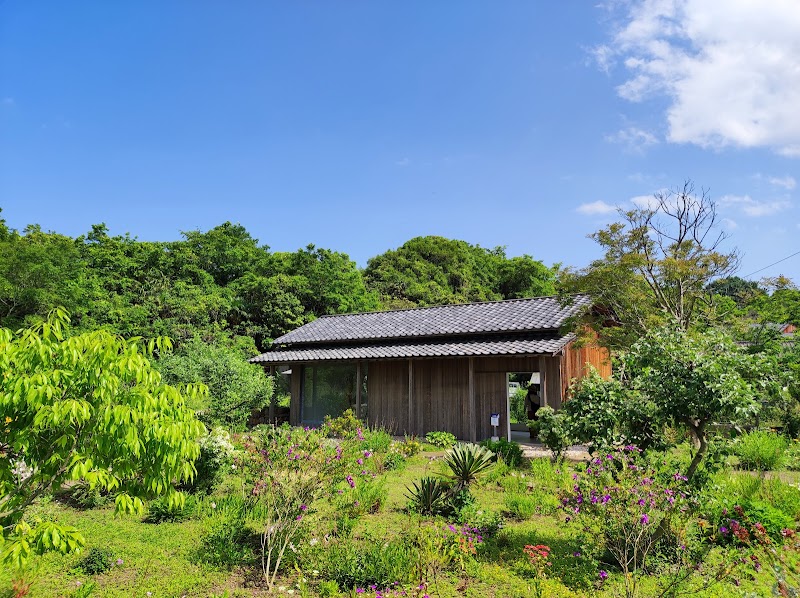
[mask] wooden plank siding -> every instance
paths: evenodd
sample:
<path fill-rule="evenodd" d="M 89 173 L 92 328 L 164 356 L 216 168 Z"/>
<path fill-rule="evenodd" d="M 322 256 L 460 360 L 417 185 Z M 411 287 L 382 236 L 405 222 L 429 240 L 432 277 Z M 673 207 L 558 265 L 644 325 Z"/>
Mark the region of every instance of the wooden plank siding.
<path fill-rule="evenodd" d="M 593 366 L 603 378 L 610 378 L 612 371 L 610 357 L 608 350 L 602 347 L 594 346 L 588 346 L 576 347 L 573 340 L 563 350 L 564 355 L 561 361 L 561 396 L 568 398 L 568 389 L 573 379 L 585 377 L 589 365 Z"/>
<path fill-rule="evenodd" d="M 292 372 L 290 379 L 290 425 L 297 426 L 301 425 L 301 388 L 304 375 L 304 366 L 295 363 L 291 368 Z"/>
<path fill-rule="evenodd" d="M 544 403 L 558 410 L 570 379 L 583 373 L 587 362 L 593 364 L 604 377 L 611 373 L 607 350 L 594 347 L 573 348 L 572 342 L 560 356 L 483 356 L 429 359 L 368 361 L 366 397 L 369 425 L 383 427 L 395 435 L 412 434 L 423 437 L 429 431 L 449 431 L 462 440 L 481 440 L 491 437 L 490 413 L 501 413 L 500 437 L 505 436 L 507 421 L 507 374 L 514 372 L 540 372 Z M 302 383 L 305 366 L 293 363 L 291 379 L 290 424 L 300 425 Z"/>
<path fill-rule="evenodd" d="M 395 361 L 374 361 L 368 363 L 367 386 L 369 421 L 370 426 L 382 426 L 392 433 L 401 435 L 409 431 L 408 408 L 408 361 L 403 360 Z"/>

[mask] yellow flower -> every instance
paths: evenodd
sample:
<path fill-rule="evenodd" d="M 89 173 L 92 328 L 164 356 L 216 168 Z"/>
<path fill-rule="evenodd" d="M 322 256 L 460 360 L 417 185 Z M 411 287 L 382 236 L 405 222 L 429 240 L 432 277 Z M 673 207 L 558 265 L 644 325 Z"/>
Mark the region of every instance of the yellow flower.
<path fill-rule="evenodd" d="M 6 416 L 5 421 L 5 423 L 11 423 L 13 421 L 11 417 Z"/>

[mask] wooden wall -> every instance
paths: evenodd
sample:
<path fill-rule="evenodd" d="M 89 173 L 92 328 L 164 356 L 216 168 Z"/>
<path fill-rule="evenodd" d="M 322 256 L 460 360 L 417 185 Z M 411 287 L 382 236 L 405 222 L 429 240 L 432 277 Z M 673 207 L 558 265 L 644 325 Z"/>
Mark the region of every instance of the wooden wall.
<path fill-rule="evenodd" d="M 301 388 L 304 371 L 304 366 L 295 363 L 291 368 L 292 372 L 290 376 L 290 424 L 298 427 L 301 423 Z"/>
<path fill-rule="evenodd" d="M 501 417 L 500 436 L 505 436 L 508 422 L 507 372 L 540 372 L 545 403 L 556 409 L 561 407 L 564 392 L 571 378 L 582 375 L 586 362 L 592 363 L 604 377 L 610 375 L 610 365 L 605 350 L 592 347 L 574 348 L 571 343 L 561 356 L 542 356 L 520 357 L 513 356 L 472 357 L 472 382 L 474 404 L 470 396 L 470 358 L 419 359 L 411 361 L 411 373 L 408 360 L 369 361 L 368 365 L 367 390 L 369 424 L 382 426 L 395 435 L 412 434 L 423 436 L 431 430 L 449 431 L 462 440 L 480 440 L 491 437 L 490 413 L 499 413 Z M 296 364 L 292 365 L 290 416 L 291 425 L 300 425 L 300 397 L 304 366 Z"/>
<path fill-rule="evenodd" d="M 370 425 L 384 427 L 392 433 L 399 435 L 410 432 L 409 424 L 408 377 L 408 361 L 404 360 L 378 361 L 369 362 L 367 378 L 367 393 L 369 420 Z"/>
<path fill-rule="evenodd" d="M 565 346 L 561 367 L 561 395 L 567 397 L 567 391 L 573 379 L 585 377 L 589 365 L 592 365 L 603 378 L 608 378 L 612 375 L 610 356 L 607 349 L 595 346 L 575 347 L 574 341 Z"/>

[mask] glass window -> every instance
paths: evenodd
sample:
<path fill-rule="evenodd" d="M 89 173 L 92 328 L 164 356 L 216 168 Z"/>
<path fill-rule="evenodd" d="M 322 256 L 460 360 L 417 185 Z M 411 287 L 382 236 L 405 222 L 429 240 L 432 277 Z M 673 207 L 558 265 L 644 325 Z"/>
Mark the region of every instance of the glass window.
<path fill-rule="evenodd" d="M 356 410 L 356 365 L 322 365 L 306 366 L 304 369 L 301 408 L 301 419 L 303 424 L 312 425 L 319 425 L 327 414 L 335 418 L 348 409 Z"/>

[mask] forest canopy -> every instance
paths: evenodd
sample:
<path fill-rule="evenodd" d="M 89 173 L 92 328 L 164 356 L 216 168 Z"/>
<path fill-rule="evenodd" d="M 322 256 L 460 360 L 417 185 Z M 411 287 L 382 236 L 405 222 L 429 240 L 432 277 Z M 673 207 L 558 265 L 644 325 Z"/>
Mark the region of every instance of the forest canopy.
<path fill-rule="evenodd" d="M 39 321 L 59 305 L 70 311 L 76 331 L 102 329 L 125 336 L 170 336 L 179 345 L 193 338 L 229 343 L 252 353 L 266 348 L 271 340 L 322 315 L 555 294 L 555 270 L 527 255 L 508 257 L 503 247 L 488 249 L 462 241 L 433 236 L 413 238 L 399 248 L 371 258 L 363 270 L 344 253 L 311 245 L 293 252 L 274 252 L 251 236 L 243 225 L 226 222 L 207 231 L 184 231 L 181 240 L 165 242 L 141 241 L 129 235 L 112 236 L 104 224 L 93 225 L 87 234 L 74 238 L 31 225 L 20 231 L 11 229 L 0 218 L 0 326 L 13 329 Z"/>

